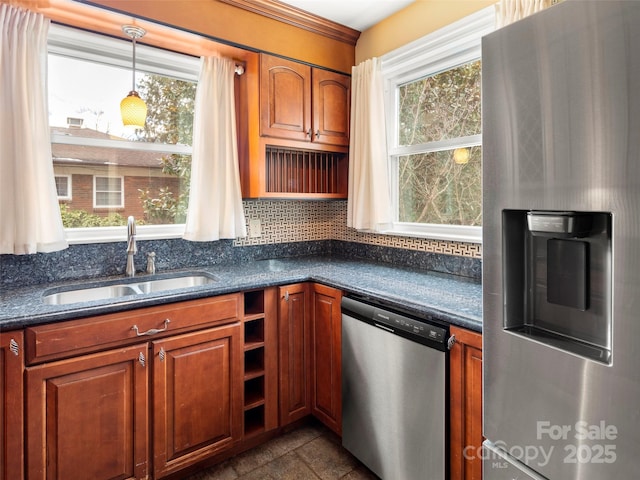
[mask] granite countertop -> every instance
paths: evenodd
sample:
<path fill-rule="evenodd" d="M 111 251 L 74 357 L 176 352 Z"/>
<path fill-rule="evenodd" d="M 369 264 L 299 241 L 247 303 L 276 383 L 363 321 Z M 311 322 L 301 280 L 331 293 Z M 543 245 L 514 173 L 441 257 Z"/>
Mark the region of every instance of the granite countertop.
<path fill-rule="evenodd" d="M 186 271 L 206 272 L 216 277 L 216 281 L 207 285 L 119 298 L 62 305 L 46 305 L 41 298 L 52 289 L 84 288 L 119 280 L 125 283 L 132 280 L 124 277 L 111 277 L 102 279 L 55 283 L 15 289 L 5 289 L 2 293 L 2 308 L 0 312 L 0 330 L 9 330 L 23 327 L 127 310 L 271 286 L 310 281 L 321 283 L 340 289 L 347 294 L 355 294 L 367 299 L 375 300 L 391 308 L 399 308 L 410 313 L 422 316 L 429 315 L 451 324 L 480 332 L 482 328 L 482 289 L 478 281 L 464 277 L 395 266 L 389 264 L 321 257 L 297 257 L 229 265 L 217 265 L 210 267 L 158 273 L 154 276 L 143 274 L 137 275 L 132 281 L 144 281 Z"/>

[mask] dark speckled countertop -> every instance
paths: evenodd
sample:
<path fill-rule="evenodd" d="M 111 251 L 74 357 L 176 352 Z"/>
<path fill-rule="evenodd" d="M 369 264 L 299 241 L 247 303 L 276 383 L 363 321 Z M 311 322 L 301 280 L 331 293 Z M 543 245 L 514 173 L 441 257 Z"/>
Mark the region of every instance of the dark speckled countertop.
<path fill-rule="evenodd" d="M 125 283 L 132 280 L 121 277 L 109 277 L 100 281 L 62 282 L 30 287 L 3 290 L 0 317 L 0 330 L 4 331 L 28 326 L 175 302 L 252 289 L 308 281 L 323 283 L 342 290 L 347 294 L 354 294 L 421 316 L 429 315 L 449 323 L 476 331 L 482 331 L 482 290 L 479 281 L 465 277 L 364 261 L 337 259 L 329 257 L 299 257 L 192 269 L 187 270 L 206 272 L 216 277 L 216 282 L 207 285 L 120 298 L 63 305 L 46 305 L 41 298 L 52 289 L 68 289 L 74 285 L 82 288 L 120 280 Z M 176 272 L 160 272 L 154 276 L 137 275 L 132 281 L 142 281 L 165 276 Z"/>

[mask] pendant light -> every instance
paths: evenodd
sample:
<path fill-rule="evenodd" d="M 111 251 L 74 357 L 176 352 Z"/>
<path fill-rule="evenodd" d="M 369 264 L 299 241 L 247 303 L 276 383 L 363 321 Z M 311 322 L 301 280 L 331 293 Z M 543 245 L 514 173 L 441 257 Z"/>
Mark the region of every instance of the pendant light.
<path fill-rule="evenodd" d="M 123 32 L 132 39 L 133 45 L 133 54 L 132 89 L 127 96 L 121 101 L 120 106 L 122 121 L 125 126 L 131 126 L 140 128 L 144 128 L 147 112 L 147 107 L 145 103 L 139 96 L 135 89 L 135 84 L 136 40 L 145 35 L 146 31 L 139 27 L 131 25 L 124 25 L 122 28 Z"/>

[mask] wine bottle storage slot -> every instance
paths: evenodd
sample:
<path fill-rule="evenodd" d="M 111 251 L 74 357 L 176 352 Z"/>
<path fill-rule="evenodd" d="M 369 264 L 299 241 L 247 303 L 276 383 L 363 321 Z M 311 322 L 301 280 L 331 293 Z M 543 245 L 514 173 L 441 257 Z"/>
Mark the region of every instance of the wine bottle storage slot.
<path fill-rule="evenodd" d="M 257 434 L 264 431 L 264 406 L 262 405 L 255 408 L 250 409 L 245 411 L 244 416 L 244 426 L 245 436 L 249 436 L 253 434 Z"/>
<path fill-rule="evenodd" d="M 244 403 L 245 409 L 253 408 L 264 403 L 264 378 L 265 377 L 262 376 L 246 381 L 244 387 Z"/>
<path fill-rule="evenodd" d="M 245 315 L 248 316 L 258 315 L 264 313 L 264 293 L 263 289 L 258 291 L 252 291 L 244 293 L 244 307 Z"/>
<path fill-rule="evenodd" d="M 266 192 L 281 193 L 322 193 L 335 194 L 342 193 L 347 185 L 348 157 L 345 153 L 288 149 L 266 146 Z"/>
<path fill-rule="evenodd" d="M 258 319 L 251 321 L 244 323 L 245 337 L 245 350 L 255 348 L 264 344 L 264 323 L 263 319 Z"/>
<path fill-rule="evenodd" d="M 255 377 L 259 375 L 264 374 L 264 346 L 259 348 L 245 351 L 245 379 L 249 379 Z"/>

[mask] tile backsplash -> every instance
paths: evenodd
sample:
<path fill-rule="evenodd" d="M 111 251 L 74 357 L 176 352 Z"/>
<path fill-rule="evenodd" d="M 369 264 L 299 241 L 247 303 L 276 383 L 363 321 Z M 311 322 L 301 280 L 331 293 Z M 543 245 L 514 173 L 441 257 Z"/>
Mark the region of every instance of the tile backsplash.
<path fill-rule="evenodd" d="M 247 223 L 252 219 L 260 219 L 262 233 L 260 237 L 238 239 L 233 242 L 235 246 L 259 245 L 303 241 L 326 240 L 330 239 L 403 249 L 475 258 L 481 258 L 481 244 L 434 240 L 412 237 L 375 234 L 359 232 L 346 226 L 347 210 L 347 201 L 341 201 L 251 200 L 244 202 Z"/>
<path fill-rule="evenodd" d="M 224 263 L 237 263 L 263 259 L 313 255 L 326 255 L 384 262 L 465 276 L 479 280 L 481 275 L 481 246 L 477 244 L 438 241 L 408 237 L 361 233 L 346 227 L 347 201 L 255 200 L 246 200 L 244 204 L 247 223 L 260 220 L 260 236 L 210 242 L 194 242 L 178 239 L 139 241 L 136 263 L 139 270 L 146 268 L 146 254 L 152 251 L 156 252 L 156 265 L 158 271 L 184 268 L 195 268 Z M 71 246 L 59 252 L 31 255 L 0 255 L 0 287 L 19 287 L 58 281 L 85 279 L 124 274 L 125 258 L 124 241 Z"/>

